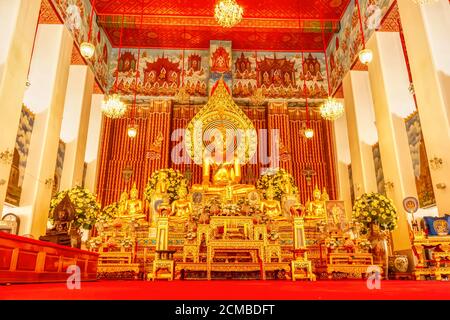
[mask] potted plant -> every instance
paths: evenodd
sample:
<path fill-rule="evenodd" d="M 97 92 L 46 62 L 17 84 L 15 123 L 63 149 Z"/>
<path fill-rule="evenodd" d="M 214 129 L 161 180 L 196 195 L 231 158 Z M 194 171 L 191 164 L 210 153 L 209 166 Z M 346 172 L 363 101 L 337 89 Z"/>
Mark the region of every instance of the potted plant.
<path fill-rule="evenodd" d="M 371 251 L 374 256 L 374 263 L 383 264 L 386 268 L 388 264 L 388 249 L 387 240 L 390 232 L 394 230 L 397 226 L 397 211 L 392 200 L 381 194 L 377 193 L 365 193 L 355 201 L 353 209 L 353 218 L 355 222 L 359 223 L 360 227 L 361 233 L 368 236 L 368 239 L 371 243 Z"/>

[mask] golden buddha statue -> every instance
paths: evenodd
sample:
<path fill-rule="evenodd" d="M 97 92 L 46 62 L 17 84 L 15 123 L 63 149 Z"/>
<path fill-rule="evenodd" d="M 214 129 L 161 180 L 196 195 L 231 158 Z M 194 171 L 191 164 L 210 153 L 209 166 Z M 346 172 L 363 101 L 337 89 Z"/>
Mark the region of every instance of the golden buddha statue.
<path fill-rule="evenodd" d="M 179 199 L 172 202 L 172 207 L 171 205 L 172 212 L 171 212 L 174 217 L 182 219 L 188 219 L 191 215 L 193 211 L 191 201 L 190 202 L 187 198 L 187 194 L 188 195 L 186 187 L 182 185 L 182 186 L 179 187 L 178 192 Z"/>
<path fill-rule="evenodd" d="M 308 201 L 306 205 L 306 214 L 307 216 L 324 218 L 326 217 L 326 212 L 325 203 L 322 199 L 322 194 L 320 190 L 316 184 L 316 186 L 313 192 L 313 199 L 311 202 L 308 198 Z"/>
<path fill-rule="evenodd" d="M 168 186 L 166 181 L 167 177 L 167 173 L 162 171 L 158 174 L 158 181 L 155 188 L 155 193 L 159 195 L 162 195 L 167 193 Z"/>
<path fill-rule="evenodd" d="M 122 193 L 121 200 L 119 204 L 119 218 L 128 219 L 133 219 L 137 220 L 142 219 L 146 216 L 143 212 L 143 208 L 142 201 L 138 197 L 138 190 L 136 187 L 136 183 L 134 183 L 130 191 L 130 199 L 126 193 L 126 192 Z"/>
<path fill-rule="evenodd" d="M 234 155 L 233 160 L 228 162 L 224 158 L 224 152 L 220 152 L 216 155 L 215 150 L 213 156 L 204 156 L 203 161 L 203 176 L 201 185 L 193 185 L 191 189 L 195 192 L 202 192 L 221 195 L 225 193 L 229 193 L 230 187 L 235 195 L 246 194 L 256 189 L 254 185 L 240 184 L 241 178 L 241 167 L 239 159 L 237 155 Z M 212 180 L 211 177 L 211 171 L 212 173 Z"/>
<path fill-rule="evenodd" d="M 129 198 L 126 190 L 124 190 L 121 194 L 118 204 L 118 206 L 117 217 L 120 218 L 128 215 L 127 208 L 127 203 Z"/>
<path fill-rule="evenodd" d="M 321 197 L 321 201 L 329 201 L 330 199 L 325 187 L 324 186 Z"/>
<path fill-rule="evenodd" d="M 261 204 L 260 208 L 261 212 L 270 218 L 274 220 L 281 220 L 285 219 L 282 212 L 280 202 L 274 199 L 275 193 L 274 189 L 270 184 L 266 191 L 266 198 L 265 200 L 261 200 Z"/>

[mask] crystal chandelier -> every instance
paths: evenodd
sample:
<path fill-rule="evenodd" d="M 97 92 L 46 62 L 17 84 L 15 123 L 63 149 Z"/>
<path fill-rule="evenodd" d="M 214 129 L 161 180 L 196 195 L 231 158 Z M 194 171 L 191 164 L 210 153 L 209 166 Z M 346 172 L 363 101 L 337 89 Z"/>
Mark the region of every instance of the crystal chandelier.
<path fill-rule="evenodd" d="M 343 116 L 344 112 L 344 107 L 342 103 L 331 97 L 328 97 L 321 106 L 320 109 L 320 113 L 323 119 L 334 121 L 342 116 Z"/>
<path fill-rule="evenodd" d="M 263 91 L 261 88 L 257 88 L 254 92 L 252 96 L 250 98 L 250 104 L 256 106 L 260 106 L 264 104 L 265 100 L 265 96 L 263 95 Z"/>
<path fill-rule="evenodd" d="M 223 27 L 230 28 L 239 23 L 242 19 L 243 11 L 242 7 L 237 4 L 235 0 L 219 0 L 215 7 L 215 17 L 218 23 Z"/>
<path fill-rule="evenodd" d="M 122 117 L 125 113 L 127 109 L 126 105 L 122 102 L 119 95 L 117 94 L 113 94 L 109 96 L 102 103 L 101 107 L 102 111 L 108 118 L 117 119 Z"/>

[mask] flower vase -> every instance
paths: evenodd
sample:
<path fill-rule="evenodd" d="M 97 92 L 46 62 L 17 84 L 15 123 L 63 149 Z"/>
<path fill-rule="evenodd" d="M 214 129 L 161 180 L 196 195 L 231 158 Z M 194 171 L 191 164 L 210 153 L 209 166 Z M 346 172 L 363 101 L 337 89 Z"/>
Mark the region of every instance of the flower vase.
<path fill-rule="evenodd" d="M 82 238 L 81 233 L 79 229 L 72 229 L 70 233 L 71 245 L 71 247 L 80 249 L 81 247 Z"/>
<path fill-rule="evenodd" d="M 388 279 L 389 254 L 387 236 L 384 232 L 380 231 L 379 227 L 376 225 L 372 225 L 370 231 L 370 235 L 368 240 L 370 241 L 371 245 L 371 251 L 374 260 L 374 264 L 382 266 L 385 272 L 385 278 Z"/>

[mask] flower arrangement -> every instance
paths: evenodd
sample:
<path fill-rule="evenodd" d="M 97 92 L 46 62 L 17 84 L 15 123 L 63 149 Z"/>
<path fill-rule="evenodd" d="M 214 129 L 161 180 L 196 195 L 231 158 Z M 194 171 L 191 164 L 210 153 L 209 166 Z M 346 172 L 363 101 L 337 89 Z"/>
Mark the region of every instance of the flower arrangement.
<path fill-rule="evenodd" d="M 131 248 L 133 245 L 133 240 L 131 238 L 127 237 L 123 238 L 119 241 L 121 247 L 126 248 Z"/>
<path fill-rule="evenodd" d="M 115 217 L 117 215 L 119 206 L 117 202 L 116 202 L 104 207 L 99 213 L 97 217 L 97 223 L 103 224 L 107 224 L 111 222 Z"/>
<path fill-rule="evenodd" d="M 89 230 L 95 225 L 98 213 L 100 210 L 100 206 L 95 197 L 90 191 L 79 186 L 77 186 L 71 189 L 58 192 L 55 196 L 51 201 L 50 206 L 50 213 L 54 212 L 53 211 L 64 198 L 68 194 L 71 201 L 75 208 L 75 212 L 76 216 L 73 224 L 75 228 L 81 228 Z"/>
<path fill-rule="evenodd" d="M 102 243 L 102 238 L 100 237 L 94 237 L 90 239 L 89 239 L 86 244 L 89 249 L 97 249 Z"/>
<path fill-rule="evenodd" d="M 187 183 L 183 175 L 179 170 L 169 169 L 161 169 L 153 172 L 149 179 L 145 189 L 144 193 L 146 200 L 150 202 L 153 194 L 155 193 L 157 184 L 161 178 L 160 173 L 165 171 L 166 175 L 165 181 L 167 185 L 167 191 L 169 198 L 170 202 L 171 202 L 179 198 L 178 195 L 178 189 L 184 182 L 186 186 Z"/>
<path fill-rule="evenodd" d="M 353 219 L 361 225 L 361 234 L 367 234 L 371 230 L 373 225 L 378 225 L 381 231 L 393 231 L 397 226 L 397 211 L 392 200 L 381 194 L 375 193 L 365 193 L 355 201 L 353 209 Z"/>
<path fill-rule="evenodd" d="M 288 177 L 290 183 L 293 189 L 294 194 L 298 194 L 298 189 L 295 185 L 295 182 L 293 176 L 283 169 L 275 169 L 267 171 L 258 179 L 256 187 L 263 194 L 265 199 L 267 199 L 266 195 L 266 191 L 271 184 L 275 193 L 274 199 L 280 201 L 284 193 L 284 188 L 286 184 L 285 178 Z"/>
<path fill-rule="evenodd" d="M 340 244 L 339 243 L 335 238 L 328 238 L 326 241 L 326 247 L 332 250 L 336 249 Z"/>
<path fill-rule="evenodd" d="M 371 248 L 371 242 L 367 240 L 369 239 L 363 238 L 361 238 L 358 242 L 358 246 L 361 250 L 365 251 L 369 251 Z"/>

